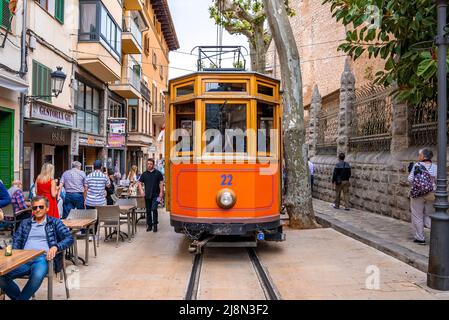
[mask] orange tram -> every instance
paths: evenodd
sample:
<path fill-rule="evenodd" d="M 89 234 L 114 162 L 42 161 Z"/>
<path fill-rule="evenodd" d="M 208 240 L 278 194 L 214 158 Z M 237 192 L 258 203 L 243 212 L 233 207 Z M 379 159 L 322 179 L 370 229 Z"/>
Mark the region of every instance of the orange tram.
<path fill-rule="evenodd" d="M 278 241 L 285 240 L 280 219 L 281 198 L 282 160 L 282 108 L 279 81 L 262 74 L 236 69 L 211 68 L 211 69 L 200 68 L 197 72 L 171 80 L 169 84 L 166 119 L 165 157 L 166 189 L 166 207 L 170 215 L 170 222 L 176 232 L 185 234 L 194 241 L 209 236 L 238 236 L 253 237 L 257 240 Z"/>

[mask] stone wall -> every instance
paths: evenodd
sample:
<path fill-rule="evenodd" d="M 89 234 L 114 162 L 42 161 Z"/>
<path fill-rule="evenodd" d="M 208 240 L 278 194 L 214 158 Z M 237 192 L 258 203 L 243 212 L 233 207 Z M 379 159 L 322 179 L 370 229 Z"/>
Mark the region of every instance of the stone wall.
<path fill-rule="evenodd" d="M 416 161 L 418 150 L 411 148 L 401 154 L 401 160 L 395 160 L 391 154 L 386 152 L 372 153 L 349 153 L 345 160 L 352 166 L 352 174 L 350 192 L 350 206 L 359 209 L 383 215 L 389 216 L 406 221 L 410 221 L 409 203 L 408 194 L 410 188 L 407 181 L 408 173 L 407 171 L 409 162 Z M 337 160 L 336 156 L 318 155 L 310 159 L 315 165 L 315 170 L 314 197 L 326 201 L 333 202 L 335 198 L 334 186 L 331 182 L 332 173 Z"/>

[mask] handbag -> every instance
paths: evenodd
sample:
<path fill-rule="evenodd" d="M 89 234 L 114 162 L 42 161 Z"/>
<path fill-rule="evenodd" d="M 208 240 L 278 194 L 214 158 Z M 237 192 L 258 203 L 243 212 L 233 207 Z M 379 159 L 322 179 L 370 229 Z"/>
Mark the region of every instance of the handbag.
<path fill-rule="evenodd" d="M 434 183 L 433 178 L 425 167 L 419 164 L 415 168 L 415 170 L 412 184 L 412 188 L 410 192 L 410 197 L 415 198 L 422 197 L 430 193 L 433 193 L 434 189 Z"/>

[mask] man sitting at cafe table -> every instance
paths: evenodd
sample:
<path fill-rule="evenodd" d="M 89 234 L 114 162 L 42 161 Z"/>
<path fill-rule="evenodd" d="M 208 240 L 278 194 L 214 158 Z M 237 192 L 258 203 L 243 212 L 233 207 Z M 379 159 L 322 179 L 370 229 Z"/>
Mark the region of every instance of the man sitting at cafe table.
<path fill-rule="evenodd" d="M 13 236 L 13 249 L 34 250 L 45 250 L 44 254 L 19 267 L 5 275 L 0 277 L 0 286 L 12 300 L 29 300 L 40 287 L 48 272 L 48 261 L 54 260 L 54 269 L 56 273 L 60 272 L 62 268 L 63 258 L 63 250 L 69 248 L 73 243 L 74 239 L 67 227 L 59 220 L 47 215 L 49 206 L 47 197 L 38 196 L 32 199 L 31 204 L 33 216 L 31 218 L 23 220 L 18 229 Z M 29 276 L 29 279 L 22 291 L 13 280 L 24 276 Z"/>

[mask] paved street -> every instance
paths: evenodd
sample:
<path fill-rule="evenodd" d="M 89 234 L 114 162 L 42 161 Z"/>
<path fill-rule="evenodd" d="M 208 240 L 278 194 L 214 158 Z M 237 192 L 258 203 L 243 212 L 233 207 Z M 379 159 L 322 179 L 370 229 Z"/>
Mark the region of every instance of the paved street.
<path fill-rule="evenodd" d="M 283 299 L 449 299 L 449 293 L 432 293 L 419 286 L 425 284 L 426 274 L 396 259 L 332 229 L 327 228 L 301 231 L 286 229 L 287 241 L 282 243 L 262 243 L 257 250 L 259 256 Z M 79 289 L 71 289 L 71 299 L 183 299 L 190 274 L 192 257 L 187 250 L 189 243 L 183 235 L 175 234 L 169 224 L 168 215 L 164 213 L 161 216 L 160 232 L 145 232 L 143 224 L 139 225 L 137 236 L 130 242 L 121 242 L 118 248 L 111 242 L 101 242 L 98 257 L 94 259 L 92 251 L 89 266 L 79 266 Z M 199 299 L 260 299 L 264 298 L 244 249 L 236 248 L 231 249 L 207 248 L 200 278 Z M 367 277 L 373 274 L 377 267 L 379 272 L 378 289 L 367 289 L 366 285 Z M 64 287 L 63 283 L 55 282 L 55 299 L 65 299 Z M 36 296 L 38 300 L 46 300 L 46 282 Z M 368 284 L 373 288 L 377 287 L 375 277 Z M 83 242 L 79 241 L 79 248 L 83 248 Z M 80 256 L 85 251 L 80 250 Z"/>

